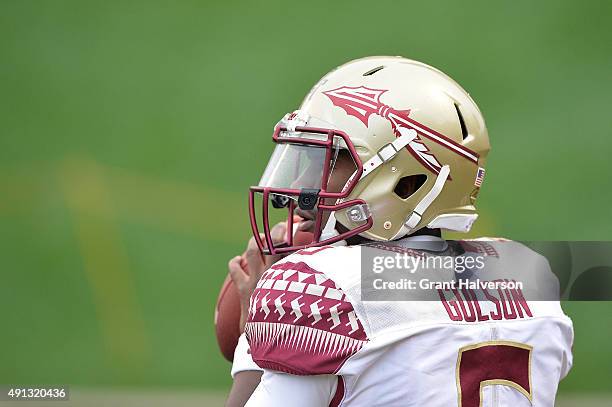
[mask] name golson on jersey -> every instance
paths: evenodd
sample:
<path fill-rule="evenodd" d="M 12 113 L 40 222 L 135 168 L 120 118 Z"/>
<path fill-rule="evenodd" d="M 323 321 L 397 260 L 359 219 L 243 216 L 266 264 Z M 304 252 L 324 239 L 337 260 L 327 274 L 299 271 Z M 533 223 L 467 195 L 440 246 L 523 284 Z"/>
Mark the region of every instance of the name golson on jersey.
<path fill-rule="evenodd" d="M 251 298 L 249 316 L 245 331 L 253 360 L 268 374 L 297 375 L 325 375 L 335 383 L 329 389 L 329 405 L 356 406 L 553 406 L 558 383 L 569 371 L 572 361 L 573 330 L 571 321 L 563 312 L 558 300 L 540 300 L 524 295 L 520 287 L 497 288 L 487 284 L 507 270 L 531 264 L 539 264 L 530 273 L 532 279 L 554 287 L 555 278 L 544 258 L 521 244 L 512 241 L 500 246 L 474 240 L 458 242 L 465 252 L 480 254 L 485 269 L 494 272 L 478 278 L 477 285 L 436 290 L 437 299 L 418 301 L 362 301 L 362 246 L 319 247 L 298 251 L 275 264 L 263 274 Z M 374 249 L 427 257 L 432 253 L 411 247 L 414 237 L 390 244 L 373 245 Z M 447 243 L 439 238 L 441 252 L 448 249 Z"/>

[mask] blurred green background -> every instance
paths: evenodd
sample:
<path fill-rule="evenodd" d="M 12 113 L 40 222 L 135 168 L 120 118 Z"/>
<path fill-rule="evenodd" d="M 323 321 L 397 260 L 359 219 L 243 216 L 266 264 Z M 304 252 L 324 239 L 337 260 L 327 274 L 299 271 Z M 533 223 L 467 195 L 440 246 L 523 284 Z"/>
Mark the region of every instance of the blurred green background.
<path fill-rule="evenodd" d="M 328 70 L 350 59 L 368 55 L 402 55 L 434 65 L 452 76 L 470 92 L 486 116 L 493 148 L 480 201 L 482 216 L 474 233 L 537 240 L 612 240 L 612 193 L 610 176 L 612 67 L 611 1 L 402 1 L 264 1 L 49 1 L 1 0 L 0 11 L 0 383 L 64 383 L 87 387 L 122 386 L 224 390 L 230 385 L 229 366 L 218 353 L 213 330 L 213 310 L 228 258 L 241 252 L 249 235 L 246 188 L 257 181 L 271 151 L 271 129 L 283 114 L 296 108 L 310 87 Z M 570 303 L 565 307 L 576 323 L 575 368 L 561 386 L 563 393 L 609 391 L 612 374 L 612 307 L 605 303 Z"/>

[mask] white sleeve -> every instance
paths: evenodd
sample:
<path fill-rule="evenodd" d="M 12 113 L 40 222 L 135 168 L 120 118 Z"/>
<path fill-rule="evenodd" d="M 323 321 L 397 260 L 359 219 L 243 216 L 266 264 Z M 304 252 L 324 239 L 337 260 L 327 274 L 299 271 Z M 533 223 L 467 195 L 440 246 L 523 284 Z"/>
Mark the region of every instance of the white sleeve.
<path fill-rule="evenodd" d="M 245 407 L 285 407 L 289 404 L 293 407 L 328 407 L 334 395 L 338 381 L 337 376 L 331 375 L 322 375 L 300 376 L 277 372 L 265 369 L 261 380 Z"/>
<path fill-rule="evenodd" d="M 564 337 L 565 341 L 565 346 L 563 354 L 563 359 L 562 370 L 561 374 L 560 379 L 564 379 L 567 375 L 571 369 L 573 364 L 573 353 L 574 333 L 572 320 L 567 317 L 568 321 L 566 325 L 565 333 Z"/>
<path fill-rule="evenodd" d="M 233 362 L 231 370 L 231 374 L 232 378 L 238 373 L 244 371 L 263 371 L 252 359 L 249 348 L 249 345 L 244 333 L 240 335 L 234 354 Z"/>

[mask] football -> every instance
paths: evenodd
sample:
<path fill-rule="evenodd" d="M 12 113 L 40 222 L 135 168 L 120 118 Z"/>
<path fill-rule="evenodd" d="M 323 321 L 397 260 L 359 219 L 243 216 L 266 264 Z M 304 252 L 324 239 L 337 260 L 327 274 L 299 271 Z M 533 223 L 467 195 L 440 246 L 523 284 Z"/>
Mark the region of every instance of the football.
<path fill-rule="evenodd" d="M 221 287 L 218 297 L 215 309 L 214 320 L 216 334 L 218 345 L 224 357 L 229 361 L 233 361 L 234 351 L 237 345 L 240 334 L 240 328 L 239 328 L 241 312 L 240 298 L 231 278 L 228 274 Z M 308 232 L 298 231 L 294 236 L 294 240 L 295 244 L 305 244 L 312 241 L 313 235 Z M 241 264 L 242 269 L 248 273 L 248 265 L 243 257 Z"/>
<path fill-rule="evenodd" d="M 237 345 L 240 334 L 239 325 L 241 310 L 239 295 L 233 282 L 228 274 L 222 285 L 216 304 L 214 319 L 217 341 L 222 354 L 229 361 L 233 361 L 234 351 Z M 240 265 L 245 269 L 244 264 Z"/>

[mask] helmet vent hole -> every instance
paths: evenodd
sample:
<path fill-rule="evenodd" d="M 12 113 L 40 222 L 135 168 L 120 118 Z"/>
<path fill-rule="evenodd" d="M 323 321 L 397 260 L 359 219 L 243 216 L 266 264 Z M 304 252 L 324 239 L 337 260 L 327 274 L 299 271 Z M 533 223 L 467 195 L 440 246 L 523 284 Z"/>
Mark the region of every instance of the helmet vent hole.
<path fill-rule="evenodd" d="M 380 71 L 386 67 L 384 66 L 380 66 L 375 68 L 374 68 L 364 73 L 363 72 L 363 76 L 370 76 Z"/>
<path fill-rule="evenodd" d="M 462 135 L 462 139 L 464 140 L 468 137 L 468 133 L 464 119 L 457 104 L 458 103 L 454 103 L 455 108 L 457 113 L 461 129 Z"/>
<path fill-rule="evenodd" d="M 401 178 L 394 189 L 394 193 L 403 199 L 406 199 L 415 193 L 427 180 L 427 176 L 423 174 L 418 174 L 416 175 L 407 176 Z"/>

